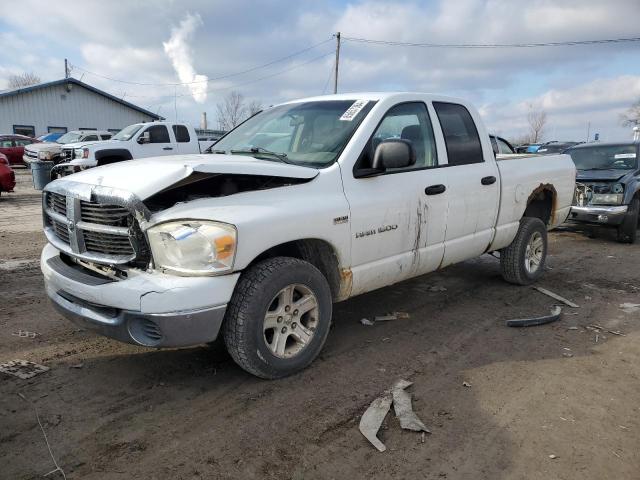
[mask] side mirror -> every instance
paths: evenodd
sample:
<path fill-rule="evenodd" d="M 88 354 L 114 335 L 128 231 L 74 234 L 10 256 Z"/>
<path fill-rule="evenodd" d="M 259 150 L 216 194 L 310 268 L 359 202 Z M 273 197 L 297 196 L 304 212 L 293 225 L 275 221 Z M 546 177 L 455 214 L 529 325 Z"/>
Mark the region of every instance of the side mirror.
<path fill-rule="evenodd" d="M 414 148 L 410 141 L 403 139 L 389 139 L 380 143 L 375 150 L 372 166 L 372 169 L 382 171 L 392 168 L 404 168 L 416 164 L 416 156 Z"/>
<path fill-rule="evenodd" d="M 145 131 L 138 137 L 137 142 L 140 144 L 150 143 L 151 142 L 150 133 L 149 131 Z"/>

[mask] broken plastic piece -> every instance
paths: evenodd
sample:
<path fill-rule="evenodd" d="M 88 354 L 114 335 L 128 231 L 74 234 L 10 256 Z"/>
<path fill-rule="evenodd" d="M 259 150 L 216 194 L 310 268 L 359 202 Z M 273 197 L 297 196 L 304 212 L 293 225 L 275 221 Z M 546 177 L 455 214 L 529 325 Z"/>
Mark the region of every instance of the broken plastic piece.
<path fill-rule="evenodd" d="M 383 452 L 386 450 L 386 446 L 377 438 L 377 433 L 381 426 L 385 418 L 392 403 L 392 396 L 388 391 L 382 396 L 374 399 L 361 418 L 359 425 L 359 430 L 364 436 L 378 451 Z"/>
<path fill-rule="evenodd" d="M 393 404 L 395 415 L 399 420 L 401 428 L 413 431 L 431 433 L 415 413 L 412 408 L 412 403 L 411 396 L 405 389 L 413 383 L 403 380 L 399 380 L 394 386 L 392 390 Z"/>
<path fill-rule="evenodd" d="M 39 333 L 21 330 L 17 330 L 19 331 L 17 332 L 12 333 L 13 336 L 17 336 L 21 338 L 35 338 L 38 334 Z"/>
<path fill-rule="evenodd" d="M 360 321 L 361 324 L 366 326 L 370 326 L 374 325 L 374 322 L 366 318 L 362 318 Z"/>
<path fill-rule="evenodd" d="M 640 311 L 640 304 L 627 303 L 623 303 L 618 306 L 626 313 L 633 313 L 637 311 Z"/>
<path fill-rule="evenodd" d="M 553 322 L 559 320 L 561 316 L 562 312 L 561 307 L 557 306 L 551 310 L 551 314 L 547 316 L 525 319 L 514 319 L 506 321 L 506 325 L 510 327 L 525 327 L 541 325 Z"/>
<path fill-rule="evenodd" d="M 541 293 L 542 293 L 563 303 L 570 307 L 575 308 L 581 308 L 576 304 L 544 288 L 535 286 L 534 289 L 535 289 Z"/>
<path fill-rule="evenodd" d="M 6 363 L 0 364 L 0 372 L 15 376 L 22 379 L 29 379 L 41 373 L 49 370 L 49 367 L 48 367 L 24 360 L 14 360 Z"/>

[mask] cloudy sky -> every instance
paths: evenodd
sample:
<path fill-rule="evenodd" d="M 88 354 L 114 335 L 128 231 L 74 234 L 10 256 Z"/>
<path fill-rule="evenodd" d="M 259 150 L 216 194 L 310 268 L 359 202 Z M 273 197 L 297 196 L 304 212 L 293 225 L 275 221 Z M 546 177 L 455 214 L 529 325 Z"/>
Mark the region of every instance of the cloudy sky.
<path fill-rule="evenodd" d="M 338 30 L 346 37 L 425 43 L 532 43 L 631 37 L 639 37 L 640 1 L 634 0 L 471 0 L 410 2 L 360 1 L 261 1 L 237 0 L 230 2 L 204 0 L 182 1 L 47 1 L 23 0 L 19 3 L 0 0 L 0 89 L 6 88 L 7 76 L 25 71 L 37 73 L 43 81 L 58 79 L 64 75 L 64 57 L 74 66 L 71 75 L 166 117 L 197 124 L 203 110 L 215 121 L 216 104 L 234 88 L 250 99 L 269 105 L 289 99 L 331 92 L 334 42 L 331 35 Z M 490 130 L 512 138 L 526 132 L 526 113 L 531 106 L 547 110 L 546 139 L 585 140 L 588 128 L 605 140 L 630 139 L 630 130 L 620 126 L 619 115 L 640 96 L 640 42 L 568 47 L 477 49 L 454 49 L 375 45 L 346 41 L 342 42 L 339 91 L 415 90 L 440 93 L 469 98 L 479 107 Z"/>

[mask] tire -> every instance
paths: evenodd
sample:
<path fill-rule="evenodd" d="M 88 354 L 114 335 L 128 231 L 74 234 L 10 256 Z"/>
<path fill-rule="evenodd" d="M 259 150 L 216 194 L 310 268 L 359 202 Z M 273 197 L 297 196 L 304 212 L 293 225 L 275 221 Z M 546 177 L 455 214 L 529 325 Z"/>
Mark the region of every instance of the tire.
<path fill-rule="evenodd" d="M 318 356 L 328 336 L 332 313 L 332 297 L 327 281 L 321 272 L 308 262 L 288 257 L 276 257 L 262 261 L 251 267 L 241 276 L 227 309 L 223 327 L 224 342 L 229 353 L 237 364 L 246 371 L 261 378 L 270 379 L 282 378 L 304 369 Z M 315 304 L 315 308 L 300 313 L 296 307 L 302 310 Z M 304 298 L 305 304 L 299 302 Z"/>
<path fill-rule="evenodd" d="M 637 238 L 637 231 L 640 219 L 640 198 L 634 198 L 629 206 L 628 211 L 622 224 L 618 227 L 617 234 L 617 238 L 619 242 L 633 244 Z"/>
<path fill-rule="evenodd" d="M 507 282 L 519 285 L 529 285 L 535 282 L 543 273 L 548 249 L 547 230 L 543 221 L 538 218 L 530 217 L 522 217 L 519 228 L 515 238 L 511 244 L 500 251 L 500 259 L 502 275 Z M 533 250 L 532 255 L 528 254 Z"/>

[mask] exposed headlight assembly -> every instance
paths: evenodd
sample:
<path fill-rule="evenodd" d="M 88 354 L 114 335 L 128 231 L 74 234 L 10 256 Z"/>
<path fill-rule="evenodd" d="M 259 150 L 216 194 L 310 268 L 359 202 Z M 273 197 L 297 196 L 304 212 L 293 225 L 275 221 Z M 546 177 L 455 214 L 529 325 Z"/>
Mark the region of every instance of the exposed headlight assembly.
<path fill-rule="evenodd" d="M 592 198 L 590 203 L 594 205 L 618 205 L 622 204 L 623 198 L 623 194 L 593 194 Z"/>
<path fill-rule="evenodd" d="M 38 154 L 38 159 L 41 160 L 47 160 L 45 161 L 51 160 L 53 156 L 52 152 L 46 151 L 40 151 Z"/>
<path fill-rule="evenodd" d="M 622 184 L 618 183 L 617 183 L 613 185 L 611 189 L 611 192 L 615 194 L 620 194 L 624 192 L 624 187 Z"/>
<path fill-rule="evenodd" d="M 160 224 L 150 228 L 147 233 L 154 261 L 156 268 L 172 273 L 185 276 L 218 275 L 232 271 L 236 251 L 237 237 L 236 229 L 233 225 L 217 222 L 198 220 L 184 220 Z"/>
<path fill-rule="evenodd" d="M 78 149 L 74 149 L 74 158 L 79 159 L 84 159 L 88 158 L 89 154 L 89 150 L 86 148 L 76 148 Z"/>

